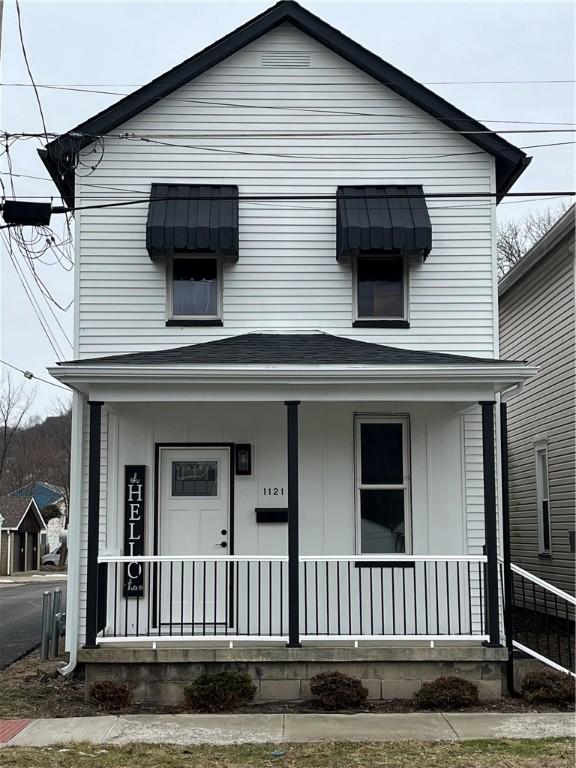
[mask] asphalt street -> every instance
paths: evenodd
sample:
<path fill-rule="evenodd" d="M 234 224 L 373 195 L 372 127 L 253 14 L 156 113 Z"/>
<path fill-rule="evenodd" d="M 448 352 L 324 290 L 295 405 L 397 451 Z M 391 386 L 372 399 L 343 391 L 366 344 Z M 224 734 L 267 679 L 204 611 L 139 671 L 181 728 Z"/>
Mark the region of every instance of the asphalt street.
<path fill-rule="evenodd" d="M 63 602 L 65 606 L 66 581 L 51 581 L 47 583 L 0 583 L 0 669 L 9 665 L 38 645 L 40 640 L 43 593 L 47 590 L 62 589 L 63 595 Z"/>

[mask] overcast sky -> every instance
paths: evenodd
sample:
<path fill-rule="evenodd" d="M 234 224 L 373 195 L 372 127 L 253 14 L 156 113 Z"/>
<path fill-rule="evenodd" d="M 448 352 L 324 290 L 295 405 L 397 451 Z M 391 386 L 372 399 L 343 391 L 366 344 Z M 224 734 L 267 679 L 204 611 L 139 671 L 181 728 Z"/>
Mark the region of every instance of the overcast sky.
<path fill-rule="evenodd" d="M 460 108 L 496 129 L 511 127 L 568 129 L 568 125 L 519 126 L 516 121 L 574 123 L 574 83 L 461 83 L 449 85 L 445 81 L 572 81 L 574 77 L 574 4 L 570 2 L 386 2 L 329 1 L 301 3 L 401 70 L 424 83 Z M 51 2 L 47 0 L 21 0 L 23 31 L 32 72 L 37 83 L 63 85 L 79 84 L 124 94 L 164 72 L 268 7 L 272 2 L 152 2 Z M 47 378 L 45 368 L 56 360 L 3 248 L 0 267 L 0 358 Z M 41 131 L 41 121 L 32 88 L 9 85 L 29 82 L 21 52 L 14 0 L 5 0 L 1 56 L 2 131 Z M 535 159 L 513 190 L 564 190 L 574 187 L 574 150 L 571 145 L 526 150 Z M 114 102 L 115 96 L 41 88 L 40 94 L 49 132 L 63 132 Z M 43 177 L 39 179 L 13 178 L 17 195 L 45 197 L 56 192 L 37 155 L 38 141 L 16 141 L 10 150 L 13 173 Z M 61 306 L 69 304 L 73 294 L 72 274 L 58 265 L 38 265 L 39 274 Z M 573 140 L 572 133 L 528 133 L 503 135 L 519 146 Z M 521 217 L 526 212 L 558 205 L 554 200 L 499 205 L 499 218 Z M 48 414 L 62 391 L 38 382 L 34 409 L 40 414 Z M 66 358 L 72 351 L 45 303 L 43 307 Z M 72 332 L 72 307 L 66 312 L 52 307 L 69 338 Z M 6 155 L 2 156 L 2 171 L 6 172 Z M 490 121 L 513 121 L 510 125 Z"/>

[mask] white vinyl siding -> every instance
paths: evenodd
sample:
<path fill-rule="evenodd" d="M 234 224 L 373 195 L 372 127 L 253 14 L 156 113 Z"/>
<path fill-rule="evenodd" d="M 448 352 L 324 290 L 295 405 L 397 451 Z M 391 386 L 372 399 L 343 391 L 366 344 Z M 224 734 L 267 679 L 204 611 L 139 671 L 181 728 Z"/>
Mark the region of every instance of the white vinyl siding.
<path fill-rule="evenodd" d="M 415 554 L 481 554 L 481 543 L 470 536 L 463 510 L 464 491 L 475 473 L 463 467 L 462 417 L 454 414 L 452 404 L 428 404 L 320 403 L 302 403 L 300 410 L 300 529 L 302 555 L 355 554 L 354 415 L 370 415 L 393 420 L 408 415 L 410 424 L 410 486 L 411 552 Z M 145 464 L 148 476 L 145 521 L 146 553 L 153 552 L 154 443 L 250 442 L 253 452 L 253 475 L 235 478 L 235 554 L 286 555 L 286 525 L 256 524 L 255 508 L 259 506 L 285 506 L 285 499 L 262 495 L 266 486 L 286 487 L 285 405 L 276 403 L 241 404 L 213 403 L 119 404 L 109 413 L 103 412 L 100 536 L 99 550 L 119 554 L 123 545 L 123 467 L 127 464 Z M 85 417 L 85 429 L 81 518 L 80 621 L 80 645 L 85 631 L 86 582 L 88 430 Z"/>
<path fill-rule="evenodd" d="M 81 212 L 79 230 L 78 354 L 82 357 L 170 347 L 261 329 L 313 329 L 410 348 L 454 352 L 492 357 L 495 351 L 495 333 L 493 200 L 428 199 L 433 231 L 433 249 L 425 264 L 410 266 L 410 329 L 354 329 L 352 267 L 336 263 L 336 186 L 343 184 L 422 184 L 425 193 L 490 192 L 494 187 L 494 165 L 491 156 L 290 25 L 282 25 L 112 132 L 145 134 L 178 146 L 169 147 L 111 136 L 105 139 L 105 151 L 96 171 L 85 177 L 77 176 L 77 205 L 84 205 L 142 196 L 142 204 Z M 223 267 L 223 328 L 166 328 L 166 270 L 164 264 L 151 262 L 145 247 L 147 203 L 151 182 L 237 184 L 241 194 L 329 194 L 334 200 L 282 202 L 239 202 L 240 257 L 238 263 Z M 392 134 L 366 137 L 340 136 L 336 139 L 287 137 L 286 132 L 388 131 L 435 131 L 422 134 Z M 310 66 L 285 66 L 284 53 L 288 51 L 309 54 Z M 263 53 L 283 52 L 283 66 L 260 66 Z M 273 139 L 253 136 L 255 132 L 277 132 Z M 224 107 L 213 102 L 246 105 Z"/>

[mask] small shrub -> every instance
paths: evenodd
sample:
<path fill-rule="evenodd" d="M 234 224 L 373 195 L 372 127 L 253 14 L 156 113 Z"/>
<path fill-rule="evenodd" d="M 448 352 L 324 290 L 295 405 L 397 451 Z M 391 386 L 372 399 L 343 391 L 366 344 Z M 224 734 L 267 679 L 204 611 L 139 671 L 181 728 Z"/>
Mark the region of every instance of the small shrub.
<path fill-rule="evenodd" d="M 248 674 L 243 672 L 226 671 L 215 673 L 204 673 L 191 684 L 184 689 L 185 700 L 188 707 L 196 711 L 205 712 L 220 712 L 232 710 L 253 700 L 256 692 L 256 687 Z"/>
<path fill-rule="evenodd" d="M 473 705 L 478 702 L 478 687 L 473 683 L 467 680 L 456 677 L 441 677 L 428 683 L 424 683 L 415 696 L 416 701 L 419 707 L 425 709 L 457 709 Z"/>
<path fill-rule="evenodd" d="M 132 702 L 132 693 L 126 684 L 121 682 L 107 681 L 102 681 L 93 684 L 90 690 L 91 697 L 106 711 L 121 710 L 127 708 Z"/>
<path fill-rule="evenodd" d="M 575 683 L 573 678 L 567 674 L 558 671 L 550 670 L 543 670 L 529 673 L 525 676 L 522 685 L 522 695 L 529 702 L 536 703 L 567 704 L 574 701 L 575 691 Z"/>
<path fill-rule="evenodd" d="M 320 703 L 324 709 L 331 711 L 343 709 L 356 709 L 364 706 L 369 692 L 362 684 L 360 680 L 337 671 L 320 673 L 311 678 L 310 687 L 312 694 L 319 699 Z"/>

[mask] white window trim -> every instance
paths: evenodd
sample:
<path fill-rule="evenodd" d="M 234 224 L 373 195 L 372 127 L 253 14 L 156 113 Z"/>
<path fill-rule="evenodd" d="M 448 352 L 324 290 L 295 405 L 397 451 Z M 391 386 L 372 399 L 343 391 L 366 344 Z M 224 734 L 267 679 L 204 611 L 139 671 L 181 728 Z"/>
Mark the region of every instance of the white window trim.
<path fill-rule="evenodd" d="M 552 551 L 551 526 L 551 509 L 549 487 L 549 465 L 548 444 L 546 440 L 534 442 L 534 452 L 536 479 L 536 498 L 537 512 L 538 534 L 538 551 L 540 555 L 551 555 Z M 545 547 L 543 504 L 546 501 L 548 505 L 548 533 L 549 548 Z M 540 456 L 544 454 L 545 474 L 543 478 L 540 468 Z"/>
<path fill-rule="evenodd" d="M 368 415 L 356 414 L 354 426 L 354 459 L 355 513 L 355 554 L 371 554 L 362 552 L 361 545 L 361 514 L 360 491 L 364 489 L 379 490 L 404 490 L 405 547 L 405 554 L 412 554 L 412 522 L 411 489 L 410 417 L 406 415 Z M 361 446 L 360 433 L 361 425 L 366 423 L 389 424 L 402 423 L 403 464 L 403 479 L 402 484 L 361 484 Z"/>
<path fill-rule="evenodd" d="M 353 321 L 409 321 L 409 286 L 410 264 L 408 259 L 397 254 L 387 253 L 372 253 L 356 255 L 353 259 Z M 363 259 L 381 259 L 396 260 L 399 258 L 402 262 L 403 268 L 403 311 L 402 315 L 384 316 L 385 315 L 361 316 L 358 312 L 358 258 Z"/>
<path fill-rule="evenodd" d="M 166 303 L 168 320 L 222 320 L 223 290 L 223 266 L 222 259 L 213 253 L 175 253 L 167 261 L 167 276 L 166 280 L 167 288 L 167 301 Z M 217 267 L 217 313 L 213 315 L 204 314 L 200 315 L 177 315 L 173 314 L 173 264 L 176 259 L 215 259 Z"/>

